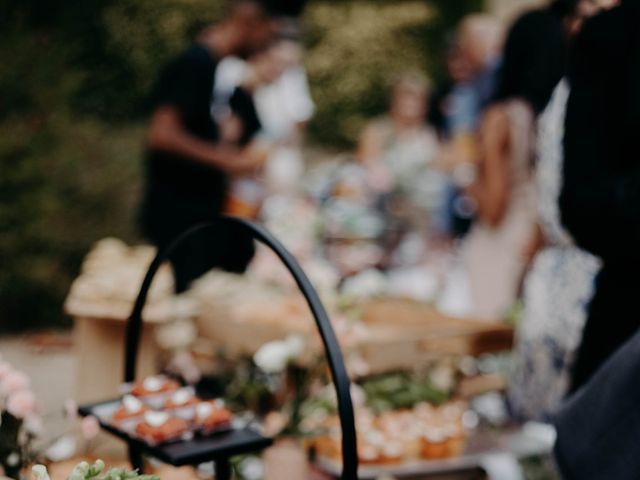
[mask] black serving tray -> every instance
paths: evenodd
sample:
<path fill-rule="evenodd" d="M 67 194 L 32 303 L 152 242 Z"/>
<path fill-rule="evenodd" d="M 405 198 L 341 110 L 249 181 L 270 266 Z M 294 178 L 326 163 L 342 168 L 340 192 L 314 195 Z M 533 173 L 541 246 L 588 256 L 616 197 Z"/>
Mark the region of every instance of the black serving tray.
<path fill-rule="evenodd" d="M 206 435 L 196 435 L 192 438 L 187 440 L 178 440 L 156 445 L 152 445 L 117 428 L 96 413 L 96 409 L 112 403 L 118 400 L 110 400 L 78 407 L 78 411 L 81 416 L 95 416 L 103 429 L 124 440 L 141 453 L 147 454 L 173 466 L 192 465 L 219 459 L 225 459 L 235 455 L 260 451 L 272 444 L 272 439 L 262 435 L 250 427 L 236 428 Z"/>

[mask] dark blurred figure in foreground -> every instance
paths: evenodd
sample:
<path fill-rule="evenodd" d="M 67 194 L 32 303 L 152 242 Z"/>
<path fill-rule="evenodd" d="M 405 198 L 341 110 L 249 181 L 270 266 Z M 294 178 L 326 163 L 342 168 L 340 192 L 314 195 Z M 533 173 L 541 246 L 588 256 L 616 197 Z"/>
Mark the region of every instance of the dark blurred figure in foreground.
<path fill-rule="evenodd" d="M 261 2 L 250 0 L 234 2 L 226 18 L 202 31 L 192 46 L 168 65 L 162 72 L 152 97 L 152 113 L 147 136 L 147 183 L 141 213 L 141 222 L 144 233 L 159 248 L 165 247 L 174 237 L 194 225 L 214 218 L 222 212 L 227 195 L 230 176 L 256 170 L 266 159 L 266 146 L 250 140 L 250 132 L 237 133 L 237 116 L 243 117 L 252 107 L 249 95 L 240 98 L 241 111 L 239 115 L 232 114 L 232 105 L 221 105 L 214 93 L 215 71 L 221 59 L 233 55 L 244 58 L 263 48 L 272 40 L 275 19 L 272 11 Z M 192 280 L 214 267 L 236 272 L 243 272 L 254 253 L 253 240 L 237 231 L 227 230 L 199 236 L 178 249 L 171 257 L 178 292 L 184 291 Z"/>
<path fill-rule="evenodd" d="M 555 453 L 564 478 L 571 480 L 634 480 L 640 478 L 640 458 L 637 446 L 640 439 L 640 390 L 637 378 L 640 365 L 640 316 L 637 310 L 637 300 L 640 289 L 640 161 L 637 138 L 640 124 L 640 2 L 623 0 L 620 6 L 587 22 L 576 43 L 570 76 L 572 88 L 567 109 L 565 144 L 565 182 L 560 201 L 564 221 L 579 245 L 603 258 L 603 268 L 598 278 L 573 376 L 573 393 L 557 418 L 558 439 Z"/>
<path fill-rule="evenodd" d="M 640 165 L 637 137 L 640 127 L 640 33 L 637 28 L 640 8 L 638 2 L 628 0 L 620 7 L 600 15 L 587 24 L 576 42 L 575 52 L 570 73 L 571 91 L 567 108 L 565 143 L 565 181 L 560 200 L 563 221 L 573 235 L 578 245 L 603 259 L 603 268 L 597 280 L 596 292 L 591 305 L 573 376 L 572 391 L 576 390 L 587 381 L 605 359 L 635 332 L 640 324 L 640 316 L 637 312 L 637 297 L 640 289 Z"/>

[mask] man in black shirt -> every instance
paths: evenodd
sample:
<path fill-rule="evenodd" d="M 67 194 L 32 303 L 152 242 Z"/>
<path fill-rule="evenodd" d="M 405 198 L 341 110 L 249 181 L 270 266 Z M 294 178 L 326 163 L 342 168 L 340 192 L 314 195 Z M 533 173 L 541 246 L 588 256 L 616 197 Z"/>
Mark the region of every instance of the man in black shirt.
<path fill-rule="evenodd" d="M 245 0 L 236 2 L 225 19 L 203 31 L 192 46 L 164 68 L 152 96 L 152 113 L 147 136 L 147 182 L 141 212 L 141 225 L 146 236 L 161 249 L 175 237 L 193 225 L 212 219 L 223 211 L 230 175 L 254 172 L 266 158 L 266 151 L 256 143 L 249 142 L 250 135 L 242 135 L 246 145 L 225 141 L 221 134 L 222 118 L 216 111 L 214 84 L 217 65 L 222 58 L 233 55 L 244 58 L 268 45 L 273 34 L 274 18 L 261 2 Z M 253 241 L 239 231 L 225 231 L 201 235 L 176 251 L 171 257 L 176 279 L 176 290 L 180 292 L 185 290 L 190 282 L 212 268 L 216 267 L 235 272 L 243 272 L 254 253 Z M 234 101 L 246 107 L 247 97 L 236 94 L 230 100 L 232 109 Z"/>

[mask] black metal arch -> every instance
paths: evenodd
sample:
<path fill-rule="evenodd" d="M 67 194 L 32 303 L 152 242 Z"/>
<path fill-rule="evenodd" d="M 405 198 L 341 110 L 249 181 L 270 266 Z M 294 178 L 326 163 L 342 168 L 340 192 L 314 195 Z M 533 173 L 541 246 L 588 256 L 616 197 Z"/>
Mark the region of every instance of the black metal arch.
<path fill-rule="evenodd" d="M 126 337 L 124 382 L 130 382 L 135 379 L 136 361 L 142 323 L 142 313 L 152 281 L 160 266 L 178 246 L 188 239 L 205 230 L 235 226 L 239 226 L 273 251 L 285 265 L 294 278 L 304 296 L 313 315 L 323 342 L 337 396 L 342 436 L 343 470 L 341 478 L 345 480 L 357 480 L 358 458 L 354 414 L 350 391 L 350 382 L 339 345 L 325 309 L 317 293 L 301 267 L 290 252 L 270 233 L 263 227 L 247 220 L 232 217 L 222 216 L 211 221 L 194 226 L 176 238 L 173 242 L 158 253 L 148 269 L 127 324 Z"/>

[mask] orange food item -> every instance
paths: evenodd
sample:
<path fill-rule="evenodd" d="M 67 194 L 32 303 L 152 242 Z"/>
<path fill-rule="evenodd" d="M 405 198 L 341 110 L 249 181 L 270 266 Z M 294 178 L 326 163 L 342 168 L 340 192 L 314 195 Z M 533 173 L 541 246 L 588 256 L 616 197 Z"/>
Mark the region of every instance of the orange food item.
<path fill-rule="evenodd" d="M 206 430 L 212 430 L 230 425 L 232 418 L 232 414 L 224 405 L 221 401 L 209 401 L 197 403 L 196 412 L 195 421 L 196 425 Z"/>
<path fill-rule="evenodd" d="M 137 382 L 133 385 L 131 392 L 132 395 L 140 397 L 172 392 L 180 388 L 180 384 L 176 381 L 162 376 L 152 376 L 144 379 L 143 381 Z"/>
<path fill-rule="evenodd" d="M 126 395 L 123 399 L 121 405 L 112 417 L 113 421 L 120 422 L 142 415 L 149 411 L 149 407 L 145 405 L 138 399 L 130 395 Z"/>
<path fill-rule="evenodd" d="M 170 398 L 165 401 L 164 406 L 165 409 L 174 409 L 179 408 L 190 407 L 195 405 L 199 403 L 199 399 L 194 395 L 187 389 L 180 389 L 175 391 L 175 392 Z"/>
<path fill-rule="evenodd" d="M 464 436 L 459 436 L 450 438 L 446 442 L 446 446 L 448 457 L 457 457 L 461 456 L 464 452 L 466 444 L 466 440 Z"/>
<path fill-rule="evenodd" d="M 136 426 L 136 433 L 142 437 L 153 442 L 160 443 L 179 438 L 188 430 L 188 425 L 185 420 L 175 417 L 171 417 L 161 412 L 148 412 L 145 416 L 145 420 Z M 148 414 L 165 415 L 162 422 L 158 422 L 152 421 Z"/>
<path fill-rule="evenodd" d="M 447 446 L 446 438 L 438 433 L 424 435 L 422 438 L 422 457 L 428 459 L 443 459 L 449 457 L 449 452 Z"/>

